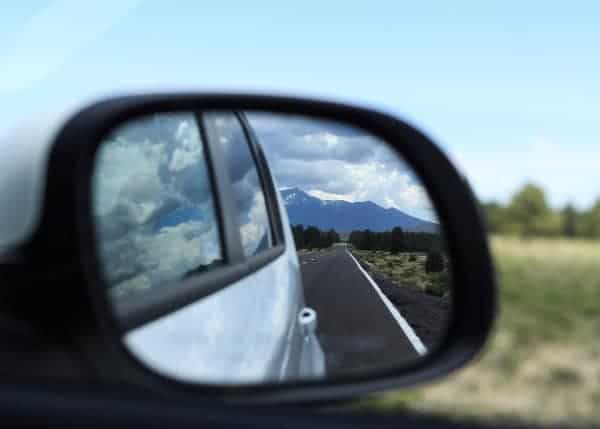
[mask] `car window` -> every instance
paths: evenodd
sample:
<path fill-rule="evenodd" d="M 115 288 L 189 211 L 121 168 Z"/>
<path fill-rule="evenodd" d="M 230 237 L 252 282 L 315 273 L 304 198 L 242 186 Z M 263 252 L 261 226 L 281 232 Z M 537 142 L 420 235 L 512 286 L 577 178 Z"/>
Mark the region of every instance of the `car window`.
<path fill-rule="evenodd" d="M 180 283 L 175 281 L 198 272 L 206 271 L 220 264 L 223 258 L 218 224 L 204 150 L 195 116 L 187 113 L 171 113 L 151 116 L 128 122 L 110 134 L 100 147 L 94 175 L 94 215 L 96 220 L 101 268 L 113 295 L 122 296 L 169 284 L 175 287 Z"/>
<path fill-rule="evenodd" d="M 214 112 L 207 115 L 206 120 L 211 123 L 218 144 L 223 151 L 228 175 L 232 185 L 235 202 L 235 207 L 244 255 L 252 256 L 273 246 L 272 234 L 264 194 L 254 158 L 250 149 L 250 145 L 240 121 L 234 113 L 226 112 Z"/>

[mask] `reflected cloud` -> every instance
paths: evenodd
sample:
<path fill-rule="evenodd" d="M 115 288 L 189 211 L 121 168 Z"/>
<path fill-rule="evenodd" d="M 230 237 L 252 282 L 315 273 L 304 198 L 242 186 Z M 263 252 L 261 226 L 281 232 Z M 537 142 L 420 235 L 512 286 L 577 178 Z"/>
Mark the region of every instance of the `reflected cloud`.
<path fill-rule="evenodd" d="M 244 254 L 249 256 L 267 248 L 272 244 L 272 240 L 265 199 L 253 156 L 250 150 L 249 144 L 240 122 L 234 113 L 226 112 L 213 112 L 206 115 L 207 121 L 212 122 L 220 144 L 224 154 L 227 167 L 227 172 L 232 183 L 234 196 L 236 202 L 237 214 Z"/>
<path fill-rule="evenodd" d="M 101 147 L 95 172 L 94 212 L 97 219 L 97 229 L 105 275 L 115 294 L 122 294 L 167 283 L 183 276 L 188 272 L 222 259 L 214 206 L 211 198 L 206 165 L 198 128 L 193 114 L 169 114 L 145 118 L 128 123 L 108 137 Z"/>
<path fill-rule="evenodd" d="M 260 113 L 248 113 L 248 117 L 264 149 L 275 177 L 282 188 L 297 187 L 320 198 L 330 200 L 343 200 L 351 202 L 371 201 L 385 208 L 395 208 L 422 219 L 437 222 L 437 217 L 424 187 L 412 169 L 384 142 L 362 130 L 339 123 L 302 117 Z"/>

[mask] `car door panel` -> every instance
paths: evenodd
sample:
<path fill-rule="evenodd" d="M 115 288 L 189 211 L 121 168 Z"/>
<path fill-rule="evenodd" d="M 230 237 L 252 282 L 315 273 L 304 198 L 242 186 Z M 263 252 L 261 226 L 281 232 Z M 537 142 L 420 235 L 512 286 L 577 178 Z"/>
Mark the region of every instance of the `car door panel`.
<path fill-rule="evenodd" d="M 282 255 L 254 273 L 240 280 L 236 284 L 128 333 L 126 339 L 128 347 L 149 366 L 161 373 L 180 379 L 219 384 L 229 382 L 241 383 L 265 380 L 282 380 L 311 374 L 317 376 L 324 375 L 324 358 L 322 350 L 314 333 L 307 336 L 301 334 L 297 321 L 298 314 L 305 306 L 298 261 L 289 227 L 284 227 L 286 249 Z M 277 198 L 283 222 L 287 222 L 287 215 L 279 197 Z"/>
<path fill-rule="evenodd" d="M 211 113 L 212 125 L 204 119 L 204 124 L 212 128 L 208 135 L 209 145 L 217 138 L 220 145 L 212 151 L 219 151 L 228 170 L 235 169 L 227 174 L 233 185 L 234 207 L 245 207 L 245 193 L 255 187 L 248 199 L 252 204 L 238 220 L 245 258 L 251 260 L 275 245 L 284 247 L 283 254 L 226 288 L 128 332 L 125 337 L 126 344 L 136 357 L 160 373 L 183 380 L 217 384 L 230 383 L 234 384 L 281 380 L 325 375 L 324 355 L 314 331 L 302 331 L 298 317 L 305 307 L 299 264 L 286 210 L 271 176 L 265 181 L 264 170 L 269 171 L 264 158 L 249 153 L 239 155 L 243 150 L 231 148 L 233 143 L 257 150 L 256 142 L 238 140 L 247 138 L 247 122 L 238 121 L 232 112 Z M 272 229 L 284 232 L 280 243 L 273 243 Z M 277 207 L 278 217 L 274 219 L 273 206 Z M 219 127 L 227 129 L 219 134 Z M 232 132 L 233 125 L 240 128 Z M 262 170 L 262 178 L 256 174 Z M 258 224 L 262 228 L 251 229 Z"/>

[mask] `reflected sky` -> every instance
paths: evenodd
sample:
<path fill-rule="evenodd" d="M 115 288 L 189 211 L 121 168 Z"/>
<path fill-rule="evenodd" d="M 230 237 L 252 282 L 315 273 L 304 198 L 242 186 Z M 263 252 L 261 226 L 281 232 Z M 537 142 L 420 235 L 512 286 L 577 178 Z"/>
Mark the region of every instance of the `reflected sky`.
<path fill-rule="evenodd" d="M 384 142 L 366 131 L 342 123 L 292 115 L 285 115 L 260 112 L 247 112 L 247 117 L 259 139 L 280 188 L 298 187 L 316 197 L 327 200 L 371 201 L 385 208 L 393 207 L 418 218 L 439 223 L 431 201 L 425 188 L 412 168 Z"/>
<path fill-rule="evenodd" d="M 271 246 L 272 240 L 265 200 L 255 162 L 251 153 L 249 143 L 243 130 L 241 123 L 235 114 L 227 112 L 212 112 L 205 115 L 206 120 L 210 122 L 223 152 L 227 169 L 227 173 L 232 184 L 242 244 L 245 256 L 250 256 Z"/>
<path fill-rule="evenodd" d="M 191 114 L 159 114 L 130 122 L 113 132 L 102 145 L 97 160 L 94 181 L 94 204 L 101 259 L 107 280 L 116 295 L 147 289 L 178 279 L 190 271 L 222 259 L 218 230 L 201 139 L 195 117 Z"/>
<path fill-rule="evenodd" d="M 99 151 L 94 180 L 94 205 L 101 258 L 107 281 L 117 295 L 160 285 L 176 280 L 193 271 L 223 259 L 218 226 L 203 146 L 196 117 L 187 113 L 170 113 L 150 116 L 131 121 L 117 129 L 106 138 Z M 437 221 L 426 191 L 410 167 L 382 142 L 361 130 L 338 123 L 299 117 L 268 114 L 248 113 L 248 118 L 267 157 L 275 179 L 280 187 L 299 187 L 322 199 L 341 199 L 349 201 L 372 201 L 384 207 L 393 207 L 422 219 Z M 243 250 L 247 257 L 273 245 L 265 200 L 255 163 L 239 119 L 232 112 L 207 112 L 204 116 L 222 150 L 233 190 Z"/>

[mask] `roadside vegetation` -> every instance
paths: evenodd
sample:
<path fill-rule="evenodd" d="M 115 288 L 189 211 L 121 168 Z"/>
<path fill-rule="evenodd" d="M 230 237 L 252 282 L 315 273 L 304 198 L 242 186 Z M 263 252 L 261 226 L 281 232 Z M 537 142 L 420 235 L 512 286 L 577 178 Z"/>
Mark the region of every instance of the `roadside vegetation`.
<path fill-rule="evenodd" d="M 454 375 L 422 388 L 377 395 L 358 403 L 358 408 L 392 411 L 405 409 L 449 415 L 456 418 L 497 419 L 531 422 L 594 426 L 600 425 L 600 346 L 600 241 L 595 231 L 600 229 L 600 204 L 596 204 L 588 210 L 579 212 L 568 206 L 561 210 L 551 210 L 540 188 L 528 184 L 505 206 L 484 206 L 491 231 L 491 248 L 498 275 L 499 295 L 499 314 L 494 335 L 480 359 Z"/>
<path fill-rule="evenodd" d="M 392 253 L 407 252 L 441 252 L 443 248 L 442 238 L 440 234 L 417 232 L 408 232 L 399 227 L 396 227 L 389 231 L 375 232 L 369 230 L 357 231 L 352 231 L 349 236 L 348 242 L 355 248 L 361 250 L 379 250 L 388 251 Z"/>
<path fill-rule="evenodd" d="M 494 201 L 483 203 L 482 208 L 486 218 L 489 232 L 493 234 L 516 236 L 525 238 L 530 237 L 555 237 L 593 239 L 600 239 L 600 198 L 590 207 L 579 211 L 570 203 L 556 210 L 549 206 L 543 189 L 535 184 L 528 184 L 515 194 L 509 203 L 504 205 Z"/>
<path fill-rule="evenodd" d="M 550 239 L 546 238 L 528 239 L 494 236 L 491 242 L 499 280 L 500 297 L 500 312 L 493 338 L 479 361 L 445 380 L 423 388 L 374 396 L 358 406 L 390 411 L 408 409 L 443 414 L 463 418 L 502 418 L 510 420 L 598 425 L 600 421 L 600 343 L 597 336 L 600 331 L 600 243 L 580 240 Z"/>
<path fill-rule="evenodd" d="M 396 227 L 389 231 L 375 232 L 368 230 L 351 232 L 348 240 L 353 249 L 353 253 L 365 264 L 371 269 L 399 286 L 416 288 L 432 295 L 443 296 L 449 292 L 449 281 L 448 262 L 442 251 L 443 247 L 441 234 L 403 231 L 401 227 Z"/>
<path fill-rule="evenodd" d="M 400 287 L 413 287 L 435 296 L 444 296 L 449 290 L 449 276 L 447 264 L 440 252 L 423 253 L 413 252 L 405 252 L 393 253 L 389 251 L 377 250 L 353 250 L 353 254 L 359 258 L 370 270 L 374 271 L 388 279 Z"/>

